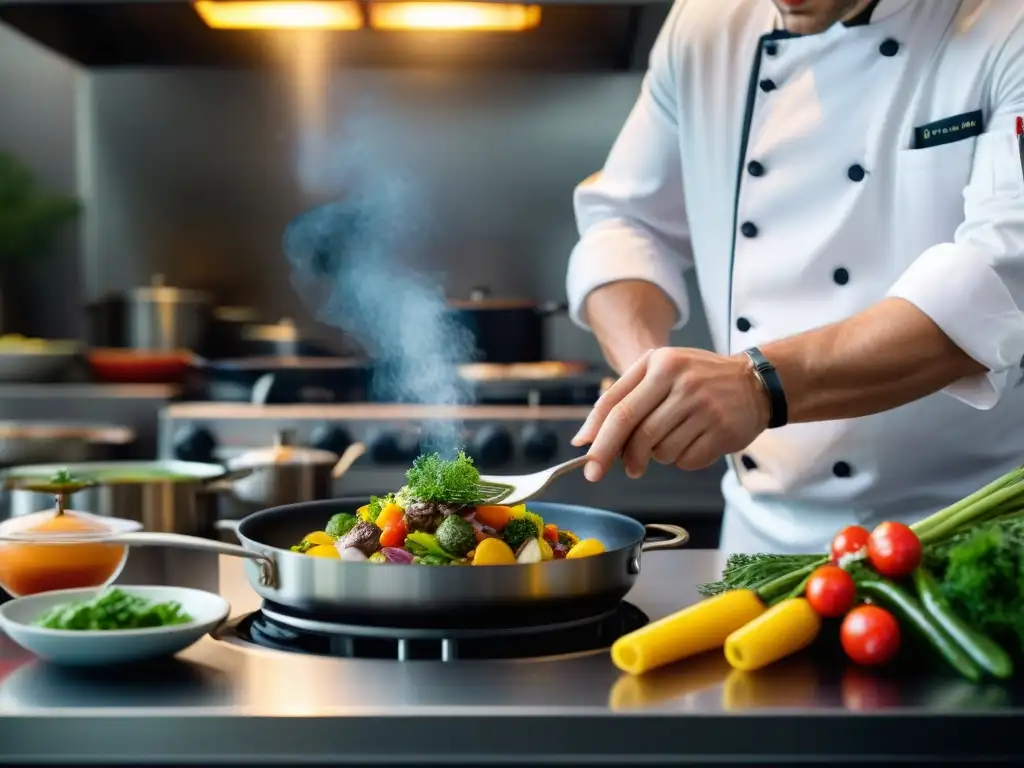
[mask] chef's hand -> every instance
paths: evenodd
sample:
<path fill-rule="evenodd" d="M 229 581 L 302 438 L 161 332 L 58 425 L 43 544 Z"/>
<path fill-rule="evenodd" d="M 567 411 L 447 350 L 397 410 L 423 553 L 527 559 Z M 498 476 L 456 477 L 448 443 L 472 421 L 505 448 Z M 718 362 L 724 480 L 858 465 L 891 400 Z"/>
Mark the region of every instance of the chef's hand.
<path fill-rule="evenodd" d="M 641 477 L 652 458 L 659 463 L 689 470 L 706 468 L 723 456 L 744 449 L 766 428 L 769 420 L 769 401 L 746 356 L 724 356 L 697 349 L 664 347 L 649 352 L 632 365 L 610 389 L 601 396 L 573 442 L 577 447 L 590 444 L 589 461 L 583 470 L 587 479 L 594 482 L 603 477 L 618 456 L 622 456 L 628 476 Z"/>

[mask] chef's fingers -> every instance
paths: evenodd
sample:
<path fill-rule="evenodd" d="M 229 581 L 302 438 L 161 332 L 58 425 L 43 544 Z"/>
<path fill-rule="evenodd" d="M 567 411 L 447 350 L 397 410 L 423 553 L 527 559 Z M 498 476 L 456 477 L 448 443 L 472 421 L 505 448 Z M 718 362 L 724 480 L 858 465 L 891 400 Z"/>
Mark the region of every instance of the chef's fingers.
<path fill-rule="evenodd" d="M 635 479 L 641 477 L 645 472 L 654 450 L 670 433 L 687 420 L 692 409 L 686 397 L 680 391 L 671 391 L 668 395 L 638 426 L 630 436 L 622 455 L 627 476 Z"/>
<path fill-rule="evenodd" d="M 672 389 L 673 381 L 670 377 L 660 376 L 646 376 L 642 382 L 611 409 L 602 424 L 588 451 L 589 462 L 584 466 L 584 473 L 588 480 L 595 481 L 601 478 L 617 457 L 621 455 L 629 438 L 642 421 L 659 406 Z"/>
<path fill-rule="evenodd" d="M 676 462 L 676 466 L 681 470 L 694 471 L 704 469 L 714 464 L 722 455 L 717 448 L 718 441 L 714 429 L 709 429 L 701 434 L 693 441 Z"/>
<path fill-rule="evenodd" d="M 647 368 L 647 363 L 651 353 L 647 352 L 638 360 L 610 387 L 597 400 L 587 418 L 577 434 L 571 441 L 572 445 L 579 447 L 586 445 L 592 442 L 610 412 L 622 399 L 639 385 L 645 376 Z"/>
<path fill-rule="evenodd" d="M 711 425 L 711 420 L 706 411 L 695 409 L 687 412 L 686 418 L 677 420 L 676 425 L 665 438 L 655 445 L 652 452 L 654 460 L 663 465 L 676 465 L 699 437 L 707 432 Z"/>

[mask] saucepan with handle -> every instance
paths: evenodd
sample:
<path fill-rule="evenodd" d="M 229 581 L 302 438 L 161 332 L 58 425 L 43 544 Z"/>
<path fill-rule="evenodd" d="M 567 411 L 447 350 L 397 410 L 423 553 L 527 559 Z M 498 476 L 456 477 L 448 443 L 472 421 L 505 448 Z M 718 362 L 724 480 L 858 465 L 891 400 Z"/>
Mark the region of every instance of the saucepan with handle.
<path fill-rule="evenodd" d="M 315 558 L 289 551 L 291 547 L 314 530 L 322 530 L 334 513 L 354 513 L 367 499 L 334 499 L 281 506 L 253 513 L 236 524 L 240 545 L 173 534 L 135 533 L 111 536 L 109 542 L 128 545 L 180 547 L 245 558 L 248 581 L 266 601 L 306 615 L 332 616 L 347 623 L 386 623 L 390 626 L 419 623 L 500 621 L 527 624 L 593 616 L 613 609 L 632 587 L 641 569 L 642 554 L 648 550 L 682 548 L 690 538 L 684 529 L 669 525 L 644 525 L 624 515 L 600 509 L 556 503 L 530 503 L 530 510 L 582 538 L 597 538 L 604 544 L 605 553 L 578 559 L 485 567 L 382 564 Z"/>

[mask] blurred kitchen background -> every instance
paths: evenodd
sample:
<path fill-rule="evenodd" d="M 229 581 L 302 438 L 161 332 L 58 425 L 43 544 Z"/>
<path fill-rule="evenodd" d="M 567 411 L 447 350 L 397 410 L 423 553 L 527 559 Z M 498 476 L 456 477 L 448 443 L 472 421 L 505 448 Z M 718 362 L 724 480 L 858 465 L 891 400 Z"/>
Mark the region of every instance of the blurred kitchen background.
<path fill-rule="evenodd" d="M 436 4 L 419 15 L 387 3 L 335 4 L 335 26 L 364 26 L 359 30 L 234 29 L 260 20 L 239 3 L 193 5 L 179 2 L 87 3 L 0 2 L 0 157 L 31 176 L 32 190 L 0 176 L 0 307 L 0 461 L 4 466 L 89 459 L 149 459 L 298 465 L 325 465 L 355 444 L 366 448 L 345 475 L 314 490 L 295 480 L 277 501 L 324 495 L 351 496 L 393 490 L 419 449 L 422 424 L 438 417 L 430 403 L 398 404 L 373 385 L 373 355 L 342 330 L 321 322 L 295 289 L 281 237 L 291 219 L 383 174 L 399 175 L 417 190 L 391 213 L 396 228 L 417 219 L 417 248 L 403 258 L 440 280 L 458 318 L 477 336 L 477 365 L 463 366 L 475 403 L 457 414 L 464 443 L 488 472 L 529 471 L 574 455 L 567 443 L 608 375 L 594 339 L 573 326 L 564 313 L 566 262 L 577 236 L 572 209 L 572 188 L 600 167 L 637 94 L 649 51 L 670 4 L 644 3 L 565 3 L 524 8 L 505 4 L 490 25 L 510 23 L 514 29 L 441 31 L 429 27 L 479 22 L 480 8 Z M 698 546 L 715 546 L 721 509 L 720 466 L 696 474 L 658 468 L 638 483 L 617 472 L 597 488 L 570 477 L 550 489 L 550 498 L 608 507 L 650 521 L 681 523 L 691 529 Z M 271 18 L 270 27 L 327 19 L 329 7 L 292 3 Z M 711 344 L 696 295 L 692 320 L 675 341 L 704 348 Z M 235 517 L 270 499 L 240 499 L 225 493 L 217 514 Z M 39 223 L 31 238 L 21 237 L 28 210 Z M 15 254 L 3 251 L 9 242 L 28 243 Z"/>

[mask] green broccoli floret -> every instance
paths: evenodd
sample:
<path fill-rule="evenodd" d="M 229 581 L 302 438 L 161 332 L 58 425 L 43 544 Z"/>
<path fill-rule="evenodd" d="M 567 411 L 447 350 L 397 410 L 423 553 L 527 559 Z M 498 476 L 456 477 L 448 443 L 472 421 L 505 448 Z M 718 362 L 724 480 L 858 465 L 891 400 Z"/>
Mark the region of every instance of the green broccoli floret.
<path fill-rule="evenodd" d="M 331 517 L 325 528 L 325 532 L 329 535 L 335 538 L 340 538 L 349 532 L 358 523 L 358 519 L 355 515 L 346 513 L 338 513 Z"/>
<path fill-rule="evenodd" d="M 457 515 L 451 515 L 444 519 L 438 527 L 435 533 L 435 537 L 439 545 L 447 552 L 457 557 L 463 557 L 476 546 L 476 539 L 473 526 L 461 517 Z"/>
<path fill-rule="evenodd" d="M 502 532 L 502 537 L 512 550 L 515 552 L 528 540 L 538 538 L 538 532 L 535 524 L 530 518 L 512 518 Z"/>
<path fill-rule="evenodd" d="M 407 473 L 407 483 L 402 493 L 410 498 L 422 502 L 445 502 L 470 504 L 479 500 L 479 473 L 470 457 L 461 451 L 455 459 L 443 460 L 438 453 L 423 455 L 417 458 Z"/>
<path fill-rule="evenodd" d="M 304 554 L 315 545 L 306 540 L 304 540 L 296 545 L 290 547 L 290 551 L 295 552 L 300 554 Z"/>

